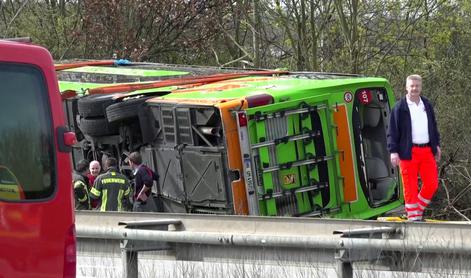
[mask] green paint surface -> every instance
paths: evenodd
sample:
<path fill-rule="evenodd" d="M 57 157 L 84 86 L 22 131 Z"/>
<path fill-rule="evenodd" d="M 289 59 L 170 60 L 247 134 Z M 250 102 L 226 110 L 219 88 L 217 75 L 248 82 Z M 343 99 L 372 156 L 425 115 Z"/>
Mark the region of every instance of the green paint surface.
<path fill-rule="evenodd" d="M 88 88 L 89 89 L 115 85 L 117 85 L 120 83 L 110 84 L 88 83 L 73 82 L 65 81 L 59 81 L 59 88 L 61 92 L 68 90 L 72 90 L 77 92 L 79 94 L 84 94 Z M 133 95 L 138 94 L 155 92 L 168 91 L 176 89 L 176 87 L 165 87 L 161 88 L 141 90 L 140 90 L 129 93 L 129 95 Z"/>
<path fill-rule="evenodd" d="M 204 99 L 208 98 L 213 99 L 231 99 L 245 97 L 263 93 L 272 95 L 276 101 L 280 99 L 299 99 L 309 96 L 305 94 L 316 95 L 325 91 L 331 91 L 336 88 L 348 88 L 353 85 L 378 83 L 382 84 L 387 81 L 382 78 L 354 78 L 336 79 L 314 80 L 313 79 L 291 78 L 288 76 L 280 77 L 247 77 L 207 84 L 188 90 L 182 90 L 177 94 L 171 94 L 164 97 L 167 99 Z"/>

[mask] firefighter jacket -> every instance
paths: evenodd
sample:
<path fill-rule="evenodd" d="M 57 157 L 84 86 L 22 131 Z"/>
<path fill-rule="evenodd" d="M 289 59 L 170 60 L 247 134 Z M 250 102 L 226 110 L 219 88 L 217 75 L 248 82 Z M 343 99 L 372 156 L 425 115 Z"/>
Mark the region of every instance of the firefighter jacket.
<path fill-rule="evenodd" d="M 88 184 L 86 180 L 86 177 L 75 171 L 74 170 L 73 177 L 74 196 L 75 198 L 75 209 L 82 210 L 86 210 L 90 209 L 90 202 L 88 188 Z"/>
<path fill-rule="evenodd" d="M 110 168 L 107 172 L 97 177 L 94 183 L 94 185 L 90 192 L 90 197 L 94 199 L 101 199 L 101 204 L 99 208 L 100 211 L 124 211 L 125 207 L 123 206 L 123 202 L 128 198 L 131 190 L 129 181 L 126 176 L 121 174 L 114 168 Z"/>

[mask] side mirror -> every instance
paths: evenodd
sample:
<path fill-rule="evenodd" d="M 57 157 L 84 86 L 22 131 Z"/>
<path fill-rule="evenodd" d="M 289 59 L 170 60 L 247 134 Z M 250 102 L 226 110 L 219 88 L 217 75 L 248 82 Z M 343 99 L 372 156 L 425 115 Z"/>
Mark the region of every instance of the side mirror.
<path fill-rule="evenodd" d="M 66 146 L 71 147 L 77 143 L 77 141 L 76 136 L 74 132 L 69 131 L 69 132 L 64 133 L 64 142 Z"/>
<path fill-rule="evenodd" d="M 76 136 L 74 132 L 69 131 L 66 127 L 62 126 L 61 126 L 57 128 L 57 132 L 58 144 L 59 151 L 64 152 L 71 152 L 72 148 L 72 146 L 76 144 L 77 142 Z"/>

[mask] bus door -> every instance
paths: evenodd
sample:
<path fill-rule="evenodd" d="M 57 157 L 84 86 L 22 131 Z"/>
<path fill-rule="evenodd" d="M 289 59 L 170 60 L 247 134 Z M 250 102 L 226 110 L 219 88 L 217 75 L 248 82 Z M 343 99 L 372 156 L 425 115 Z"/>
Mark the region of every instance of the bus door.
<path fill-rule="evenodd" d="M 248 192 L 250 210 L 258 209 L 261 215 L 280 216 L 314 216 L 332 212 L 339 209 L 339 193 L 333 184 L 337 184 L 338 173 L 335 158 L 336 152 L 331 134 L 332 123 L 327 96 L 320 96 L 294 101 L 290 101 L 252 108 L 239 112 L 238 121 L 244 170 L 244 176 Z M 252 198 L 258 199 L 259 208 L 254 208 Z"/>

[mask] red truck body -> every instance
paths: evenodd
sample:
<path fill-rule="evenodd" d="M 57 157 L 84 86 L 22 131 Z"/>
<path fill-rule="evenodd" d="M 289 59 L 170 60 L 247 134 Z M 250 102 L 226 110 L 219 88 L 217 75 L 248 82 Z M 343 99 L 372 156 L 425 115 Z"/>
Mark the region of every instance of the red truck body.
<path fill-rule="evenodd" d="M 76 277 L 76 246 L 71 169 L 69 150 L 74 135 L 68 132 L 64 126 L 64 118 L 56 75 L 51 54 L 45 49 L 36 45 L 0 40 L 0 165 L 7 168 L 17 180 L 18 190 L 22 190 L 22 194 L 0 195 L 0 277 Z M 0 179 L 0 189 L 15 191 L 13 178 Z"/>

